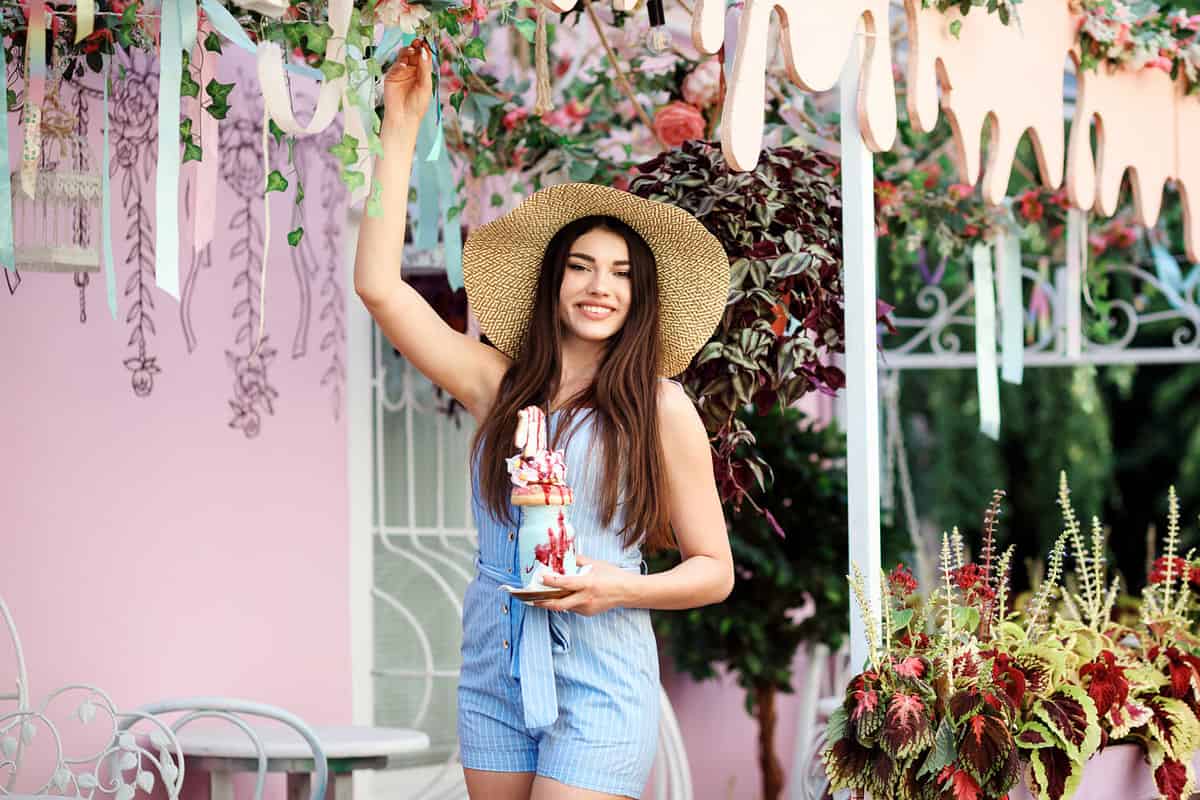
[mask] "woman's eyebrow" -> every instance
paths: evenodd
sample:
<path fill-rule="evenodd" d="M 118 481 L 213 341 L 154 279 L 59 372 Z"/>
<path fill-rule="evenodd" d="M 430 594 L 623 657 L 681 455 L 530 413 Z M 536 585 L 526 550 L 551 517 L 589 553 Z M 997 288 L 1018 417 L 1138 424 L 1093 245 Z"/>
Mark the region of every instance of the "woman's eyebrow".
<path fill-rule="evenodd" d="M 596 259 L 589 255 L 573 252 L 569 254 L 568 258 L 576 258 L 587 261 L 591 263 L 596 263 Z M 630 262 L 626 260 L 612 262 L 614 266 L 630 266 Z"/>

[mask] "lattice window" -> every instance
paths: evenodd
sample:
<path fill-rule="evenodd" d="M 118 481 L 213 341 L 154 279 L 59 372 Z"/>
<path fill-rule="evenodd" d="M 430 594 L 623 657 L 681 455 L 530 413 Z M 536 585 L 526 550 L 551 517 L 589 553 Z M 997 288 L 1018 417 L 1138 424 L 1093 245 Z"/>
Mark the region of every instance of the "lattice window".
<path fill-rule="evenodd" d="M 475 422 L 461 408 L 453 419 L 444 412 L 450 399 L 400 357 L 374 327 L 372 395 L 374 443 L 372 538 L 373 545 L 374 651 L 373 688 L 376 725 L 419 728 L 429 734 L 433 747 L 425 762 L 450 759 L 456 750 L 455 697 L 460 664 L 462 596 L 474 573 L 476 538 L 470 507 L 468 449 Z"/>

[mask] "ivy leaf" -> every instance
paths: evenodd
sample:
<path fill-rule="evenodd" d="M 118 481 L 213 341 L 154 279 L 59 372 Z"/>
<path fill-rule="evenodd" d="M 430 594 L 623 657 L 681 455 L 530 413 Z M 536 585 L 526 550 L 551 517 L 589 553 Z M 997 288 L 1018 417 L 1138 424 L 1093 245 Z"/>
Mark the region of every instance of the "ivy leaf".
<path fill-rule="evenodd" d="M 954 19 L 949 26 L 949 32 L 954 38 L 958 39 L 960 35 L 962 27 L 962 19 Z"/>
<path fill-rule="evenodd" d="M 220 39 L 216 32 L 209 32 L 205 38 L 203 45 L 205 50 L 216 53 L 222 53 Z"/>
<path fill-rule="evenodd" d="M 300 243 L 304 233 L 303 227 L 301 226 L 287 233 L 287 240 L 290 246 L 295 247 Z"/>
<path fill-rule="evenodd" d="M 346 72 L 346 68 L 344 64 L 327 60 L 323 60 L 320 66 L 321 71 L 326 80 L 333 80 L 345 76 Z"/>
<path fill-rule="evenodd" d="M 270 135 L 274 138 L 277 145 L 281 142 L 284 136 L 286 135 L 282 128 L 277 125 L 273 119 L 269 119 L 268 122 Z"/>
<path fill-rule="evenodd" d="M 225 119 L 230 108 L 228 97 L 234 87 L 234 83 L 223 84 L 213 79 L 205 86 L 205 91 L 211 101 L 206 110 L 212 117 L 219 120 Z"/>
<path fill-rule="evenodd" d="M 378 217 L 382 215 L 381 192 L 382 187 L 380 181 L 376 178 L 372 178 L 372 189 L 366 203 L 365 208 L 367 215 L 371 217 Z"/>
<path fill-rule="evenodd" d="M 196 144 L 189 138 L 184 144 L 184 149 L 181 163 L 186 163 L 189 161 L 202 161 L 202 150 L 200 146 Z"/>
<path fill-rule="evenodd" d="M 477 37 L 470 39 L 462 51 L 463 56 L 468 59 L 484 60 L 486 56 L 485 48 L 483 40 Z"/>
<path fill-rule="evenodd" d="M 342 168 L 341 173 L 341 178 L 348 190 L 352 192 L 365 185 L 365 175 L 360 171 Z"/>
<path fill-rule="evenodd" d="M 289 184 L 287 180 L 278 169 L 272 171 L 268 176 L 266 192 L 281 191 L 286 190 Z"/>
<path fill-rule="evenodd" d="M 295 197 L 295 204 L 300 205 L 303 201 L 305 194 L 302 181 L 297 177 Z"/>
<path fill-rule="evenodd" d="M 343 166 L 350 166 L 356 163 L 358 158 L 357 152 L 358 142 L 356 138 L 348 134 L 344 134 L 340 142 L 330 147 L 329 152 L 339 160 Z"/>
<path fill-rule="evenodd" d="M 180 120 L 179 127 L 181 141 L 185 141 L 191 138 L 192 134 L 192 118 L 185 118 Z"/>
<path fill-rule="evenodd" d="M 185 50 L 183 57 L 180 92 L 181 96 L 199 98 L 200 85 L 192 77 L 189 65 L 189 57 Z"/>

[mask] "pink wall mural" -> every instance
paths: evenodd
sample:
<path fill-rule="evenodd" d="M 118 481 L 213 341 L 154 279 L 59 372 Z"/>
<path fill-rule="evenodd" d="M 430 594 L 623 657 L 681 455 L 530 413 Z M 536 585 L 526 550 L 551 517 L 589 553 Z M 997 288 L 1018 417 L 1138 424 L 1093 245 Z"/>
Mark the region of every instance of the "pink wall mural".
<path fill-rule="evenodd" d="M 93 682 L 124 708 L 175 695 L 218 694 L 241 696 L 282 705 L 316 724 L 345 723 L 351 714 L 348 616 L 348 539 L 344 389 L 344 199 L 316 141 L 296 149 L 309 197 L 303 208 L 303 247 L 293 250 L 275 236 L 269 266 L 264 345 L 251 357 L 258 325 L 262 207 L 260 150 L 253 132 L 261 114 L 251 58 L 227 54 L 220 64 L 220 80 L 238 82 L 229 118 L 221 125 L 221 169 L 215 205 L 216 237 L 199 260 L 181 259 L 181 303 L 154 288 L 155 67 L 128 61 L 124 80 L 114 79 L 111 152 L 117 319 L 108 316 L 102 274 L 92 274 L 82 292 L 87 322 L 81 322 L 81 291 L 69 274 L 25 272 L 0 278 L 0 332 L 3 342 L 0 424 L 0 586 L 21 631 L 34 699 L 70 681 Z M 99 165 L 101 117 L 97 75 L 88 75 L 85 124 Z M 271 196 L 275 232 L 298 225 L 290 193 Z M 12 665 L 4 643 L 0 679 L 11 685 Z M 21 146 L 15 113 L 8 119 L 12 148 Z M 288 171 L 282 147 L 273 165 Z M 79 91 L 66 86 L 65 101 Z"/>

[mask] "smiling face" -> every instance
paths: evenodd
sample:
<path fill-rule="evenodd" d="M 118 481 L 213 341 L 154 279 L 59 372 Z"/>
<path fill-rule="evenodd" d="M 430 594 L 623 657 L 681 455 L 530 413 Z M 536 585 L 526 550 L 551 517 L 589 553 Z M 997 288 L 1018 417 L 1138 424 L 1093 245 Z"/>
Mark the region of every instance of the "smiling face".
<path fill-rule="evenodd" d="M 559 289 L 559 316 L 564 335 L 590 342 L 605 342 L 621 330 L 629 314 L 632 297 L 632 282 L 629 250 L 624 237 L 612 231 L 597 227 L 579 236 L 570 247 Z"/>

